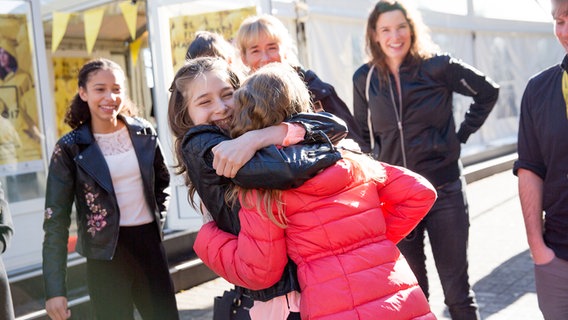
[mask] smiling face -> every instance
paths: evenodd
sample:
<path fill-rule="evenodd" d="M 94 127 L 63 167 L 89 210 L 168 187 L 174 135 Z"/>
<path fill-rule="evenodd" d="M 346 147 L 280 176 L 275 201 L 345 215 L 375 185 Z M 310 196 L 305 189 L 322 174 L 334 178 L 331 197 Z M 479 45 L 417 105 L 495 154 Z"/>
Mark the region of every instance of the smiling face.
<path fill-rule="evenodd" d="M 281 62 L 286 58 L 282 50 L 279 40 L 272 37 L 265 33 L 259 33 L 257 41 L 252 42 L 246 47 L 245 52 L 242 58 L 244 64 L 254 71 L 272 62 Z"/>
<path fill-rule="evenodd" d="M 124 86 L 125 78 L 124 74 L 116 70 L 106 69 L 101 69 L 91 73 L 84 87 L 79 87 L 79 97 L 88 104 L 91 115 L 91 123 L 93 131 L 99 133 L 103 133 L 112 132 L 117 123 L 117 116 L 123 107 L 123 100 L 125 99 Z"/>
<path fill-rule="evenodd" d="M 193 80 L 188 86 L 184 94 L 186 97 L 188 114 L 194 125 L 205 124 L 212 124 L 216 125 L 222 129 L 228 130 L 233 110 L 233 97 L 234 89 L 229 82 L 220 72 L 212 71 L 208 71 Z"/>
<path fill-rule="evenodd" d="M 375 27 L 375 34 L 374 39 L 379 45 L 386 57 L 386 63 L 392 68 L 398 68 L 409 52 L 411 45 L 411 28 L 402 11 L 398 10 L 393 10 L 381 14 L 377 20 Z"/>

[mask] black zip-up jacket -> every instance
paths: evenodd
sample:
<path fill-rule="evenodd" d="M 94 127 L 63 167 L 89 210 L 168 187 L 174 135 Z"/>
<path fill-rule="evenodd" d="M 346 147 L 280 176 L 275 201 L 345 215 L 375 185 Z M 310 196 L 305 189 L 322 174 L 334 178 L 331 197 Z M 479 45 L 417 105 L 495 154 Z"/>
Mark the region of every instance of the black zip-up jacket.
<path fill-rule="evenodd" d="M 233 183 L 247 188 L 274 189 L 289 189 L 299 186 L 312 177 L 320 170 L 326 168 L 341 159 L 341 154 L 332 145 L 345 137 L 347 129 L 344 122 L 331 114 L 323 112 L 316 114 L 303 113 L 294 116 L 288 122 L 301 123 L 306 129 L 306 136 L 302 144 L 281 148 L 274 146 L 267 147 L 258 151 L 253 158 L 241 168 L 235 178 L 231 179 L 222 176 L 218 176 L 212 166 L 213 160 L 212 148 L 221 142 L 230 139 L 218 127 L 210 125 L 202 125 L 191 128 L 183 139 L 182 144 L 185 165 L 191 181 L 195 186 L 198 194 L 220 229 L 236 235 L 240 230 L 238 215 L 241 204 L 237 203 L 231 208 L 226 202 L 224 197 L 227 190 Z M 283 273 L 281 280 L 272 287 L 262 290 L 244 290 L 255 300 L 266 301 L 294 290 L 300 291 L 297 279 L 294 263 L 290 261 Z"/>
<path fill-rule="evenodd" d="M 111 176 L 105 159 L 93 136 L 90 123 L 86 123 L 60 138 L 55 147 L 51 158 L 46 186 L 45 215 L 43 226 L 45 233 L 43 245 L 43 276 L 47 299 L 57 296 L 66 296 L 67 245 L 73 202 L 76 209 L 77 237 L 76 251 L 84 257 L 101 260 L 110 260 L 114 255 L 119 234 L 120 211 L 114 191 Z M 145 199 L 153 215 L 158 230 L 162 230 L 170 198 L 169 188 L 170 176 L 156 132 L 149 122 L 141 118 L 120 117 L 126 124 L 139 164 L 143 185 Z M 98 228 L 90 229 L 94 218 L 99 218 Z"/>
<path fill-rule="evenodd" d="M 446 54 L 440 54 L 423 61 L 417 66 L 411 66 L 405 60 L 399 69 L 401 87 L 400 98 L 393 76 L 389 74 L 389 81 L 379 81 L 378 72 L 374 69 L 369 88 L 369 102 L 366 98 L 366 80 L 371 65 L 365 64 L 356 70 L 353 76 L 354 115 L 362 130 L 364 139 L 370 145 L 370 135 L 367 123 L 368 111 L 371 107 L 371 118 L 373 133 L 379 148 L 377 159 L 391 164 L 404 166 L 424 176 L 436 187 L 459 178 L 461 172 L 459 161 L 461 150 L 461 143 L 465 143 L 470 135 L 479 129 L 490 113 L 498 99 L 499 87 L 495 82 L 471 66 Z M 453 93 L 472 97 L 473 101 L 457 131 L 453 114 Z"/>
<path fill-rule="evenodd" d="M 359 145 L 363 152 L 368 153 L 367 144 L 362 136 L 361 130 L 353 115 L 344 101 L 340 98 L 332 85 L 321 80 L 313 70 L 305 70 L 296 66 L 296 70 L 307 86 L 310 92 L 311 98 L 315 107 L 320 106 L 324 111 L 332 114 L 342 119 L 347 124 L 348 132 L 346 138 L 355 140 L 354 141 Z"/>

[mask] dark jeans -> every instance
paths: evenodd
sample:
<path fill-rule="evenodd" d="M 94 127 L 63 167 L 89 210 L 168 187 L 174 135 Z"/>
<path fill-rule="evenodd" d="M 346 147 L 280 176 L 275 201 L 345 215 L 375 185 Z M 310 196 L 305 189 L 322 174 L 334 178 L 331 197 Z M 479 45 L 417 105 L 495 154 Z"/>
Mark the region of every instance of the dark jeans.
<path fill-rule="evenodd" d="M 164 248 L 161 241 L 157 226 L 153 223 L 132 227 L 120 227 L 119 239 L 114 257 L 109 261 L 87 259 L 87 279 L 91 301 L 98 320 L 123 320 L 134 319 L 134 304 L 144 320 L 175 320 L 179 319 L 173 284 L 170 275 Z"/>
<path fill-rule="evenodd" d="M 480 318 L 474 294 L 469 283 L 467 252 L 469 228 L 469 216 L 467 200 L 465 193 L 465 182 L 459 179 L 437 188 L 438 198 L 428 214 L 410 234 L 397 245 L 407 260 L 426 296 L 429 297 L 429 287 L 426 266 L 426 258 L 424 250 L 425 231 L 428 234 L 436 267 L 440 278 L 445 299 L 445 303 L 448 307 L 453 320 L 476 320 Z"/>

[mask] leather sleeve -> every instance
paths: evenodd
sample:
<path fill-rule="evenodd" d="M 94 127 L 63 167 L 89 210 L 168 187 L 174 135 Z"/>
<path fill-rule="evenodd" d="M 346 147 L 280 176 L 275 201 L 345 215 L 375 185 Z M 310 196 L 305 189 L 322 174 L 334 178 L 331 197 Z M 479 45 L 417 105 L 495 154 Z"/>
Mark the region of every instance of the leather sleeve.
<path fill-rule="evenodd" d="M 463 95 L 472 97 L 473 101 L 466 113 L 463 121 L 460 125 L 457 134 L 458 138 L 461 143 L 465 143 L 471 134 L 477 131 L 485 121 L 494 107 L 498 99 L 500 86 L 490 78 L 478 70 L 458 59 L 450 58 L 443 72 L 448 79 L 448 83 L 454 91 Z"/>
<path fill-rule="evenodd" d="M 230 179 L 222 176 L 218 176 L 212 166 L 213 160 L 213 156 L 211 150 L 214 146 L 221 142 L 229 139 L 215 126 L 206 125 L 208 126 L 197 126 L 190 129 L 182 142 L 183 146 L 183 160 L 187 169 L 187 173 L 201 200 L 210 213 L 220 229 L 233 234 L 237 234 L 240 228 L 237 214 L 230 208 L 225 200 L 225 193 L 232 183 Z"/>
<path fill-rule="evenodd" d="M 233 233 L 238 230 L 238 219 L 231 213 L 233 209 L 228 206 L 224 198 L 226 190 L 234 183 L 245 188 L 254 189 L 258 188 L 267 189 L 287 189 L 297 187 L 312 177 L 320 170 L 333 164 L 341 158 L 340 152 L 335 149 L 321 130 L 312 131 L 311 136 L 314 141 L 325 141 L 327 142 L 304 145 L 296 145 L 280 149 L 275 146 L 270 146 L 257 151 L 254 157 L 241 168 L 234 179 L 218 176 L 212 166 L 213 160 L 212 148 L 221 142 L 230 139 L 221 132 L 216 126 L 202 125 L 189 130 L 182 143 L 185 164 L 187 168 L 190 179 L 195 186 L 198 194 L 220 228 L 225 231 Z"/>
<path fill-rule="evenodd" d="M 158 140 L 157 145 L 155 152 L 154 163 L 155 178 L 154 191 L 156 197 L 156 201 L 158 209 L 161 214 L 161 222 L 160 226 L 163 227 L 163 226 L 168 208 L 171 195 L 170 182 L 170 176 L 160 142 Z"/>
<path fill-rule="evenodd" d="M 43 276 L 47 299 L 57 296 L 66 296 L 67 245 L 71 220 L 71 214 L 75 191 L 75 176 L 76 172 L 73 158 L 67 145 L 59 142 L 55 147 L 50 164 L 47 178 L 45 208 L 43 227 L 45 233 L 43 244 Z"/>
<path fill-rule="evenodd" d="M 337 116 L 327 112 L 321 112 L 317 113 L 299 113 L 292 116 L 288 121 L 289 122 L 302 124 L 306 129 L 306 136 L 303 144 L 307 144 L 317 142 L 326 142 L 326 140 L 322 140 L 321 134 L 316 132 L 320 131 L 325 134 L 334 145 L 347 136 L 348 130 L 345 122 Z"/>
<path fill-rule="evenodd" d="M 364 64 L 356 70 L 352 77 L 353 87 L 353 108 L 354 118 L 359 127 L 364 140 L 366 149 L 370 149 L 370 136 L 374 132 L 369 132 L 369 128 L 367 120 L 369 107 L 366 95 L 366 79 L 370 68 L 368 64 Z"/>

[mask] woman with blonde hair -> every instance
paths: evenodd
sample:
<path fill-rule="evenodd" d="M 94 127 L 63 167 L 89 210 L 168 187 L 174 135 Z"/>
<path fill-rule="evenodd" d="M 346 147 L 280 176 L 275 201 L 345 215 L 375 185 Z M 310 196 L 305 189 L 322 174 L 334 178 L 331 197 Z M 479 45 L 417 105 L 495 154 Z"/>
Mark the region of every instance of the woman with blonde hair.
<path fill-rule="evenodd" d="M 265 65 L 274 62 L 280 62 L 290 64 L 306 84 L 310 92 L 312 103 L 315 111 L 324 111 L 334 114 L 346 122 L 349 132 L 347 138 L 355 142 L 354 148 L 366 150 L 361 135 L 359 125 L 355 122 L 351 110 L 339 96 L 331 84 L 323 81 L 313 70 L 306 69 L 299 63 L 296 53 L 297 49 L 287 29 L 279 19 L 271 15 L 265 14 L 247 17 L 241 24 L 235 38 L 235 45 L 244 65 L 249 68 L 251 74 Z"/>

